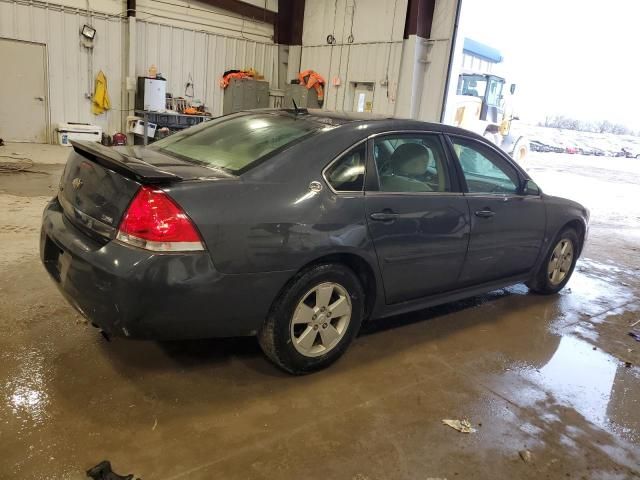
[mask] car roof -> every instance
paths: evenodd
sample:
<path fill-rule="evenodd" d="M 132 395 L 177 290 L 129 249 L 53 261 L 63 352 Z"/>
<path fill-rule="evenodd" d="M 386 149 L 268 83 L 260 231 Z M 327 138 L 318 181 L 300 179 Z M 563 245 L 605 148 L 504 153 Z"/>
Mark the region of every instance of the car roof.
<path fill-rule="evenodd" d="M 319 109 L 307 109 L 305 111 L 308 116 L 312 118 L 329 118 L 343 124 L 357 121 L 388 120 L 393 119 L 393 117 L 388 115 L 370 113 L 368 112 L 331 111 Z M 291 112 L 293 110 L 285 110 Z"/>
<path fill-rule="evenodd" d="M 445 133 L 458 134 L 475 137 L 475 133 L 456 127 L 434 122 L 428 122 L 410 119 L 399 118 L 388 115 L 377 114 L 361 112 L 330 111 L 319 109 L 298 109 L 297 111 L 292 109 L 265 109 L 261 111 L 280 112 L 289 115 L 299 115 L 310 120 L 335 126 L 352 126 L 354 129 L 363 124 L 367 124 L 370 129 L 379 131 L 388 130 L 426 130 Z"/>

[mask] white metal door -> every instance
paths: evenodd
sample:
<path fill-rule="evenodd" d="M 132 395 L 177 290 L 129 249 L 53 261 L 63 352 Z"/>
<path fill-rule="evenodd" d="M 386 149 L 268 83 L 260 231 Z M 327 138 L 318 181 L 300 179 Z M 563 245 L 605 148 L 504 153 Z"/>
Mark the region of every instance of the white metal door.
<path fill-rule="evenodd" d="M 2 74 L 0 74 L 0 137 L 7 141 L 44 143 L 48 141 L 47 128 L 47 94 L 45 49 L 44 45 L 6 39 L 0 39 L 0 65 L 2 65 Z"/>
<path fill-rule="evenodd" d="M 373 110 L 374 87 L 373 83 L 367 82 L 359 82 L 354 84 L 354 100 L 352 110 L 356 112 L 372 112 Z"/>

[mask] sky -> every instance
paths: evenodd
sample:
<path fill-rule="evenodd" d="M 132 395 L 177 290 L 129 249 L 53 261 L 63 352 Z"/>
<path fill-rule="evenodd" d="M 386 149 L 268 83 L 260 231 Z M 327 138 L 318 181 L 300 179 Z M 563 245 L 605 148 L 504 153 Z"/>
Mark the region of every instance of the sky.
<path fill-rule="evenodd" d="M 640 130 L 640 0 L 463 0 L 459 30 L 462 37 L 466 36 L 487 44 L 500 50 L 505 59 L 500 74 L 507 77 L 507 83 L 517 83 L 517 109 L 522 120 L 537 121 L 548 115 L 562 114 L 584 120 L 606 120 L 627 125 L 635 130 Z"/>

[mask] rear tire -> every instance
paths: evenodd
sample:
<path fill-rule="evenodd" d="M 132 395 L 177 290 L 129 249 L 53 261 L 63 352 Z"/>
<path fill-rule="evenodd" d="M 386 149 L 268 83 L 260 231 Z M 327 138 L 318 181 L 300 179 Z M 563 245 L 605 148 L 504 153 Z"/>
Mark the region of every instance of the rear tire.
<path fill-rule="evenodd" d="M 340 264 L 321 264 L 309 268 L 298 274 L 288 285 L 274 304 L 263 326 L 258 334 L 258 341 L 263 351 L 272 362 L 289 373 L 297 375 L 305 374 L 325 368 L 337 360 L 342 355 L 358 333 L 364 314 L 364 291 L 358 278 L 352 270 Z"/>
<path fill-rule="evenodd" d="M 557 236 L 552 247 L 540 267 L 537 273 L 533 279 L 526 283 L 530 290 L 539 294 L 555 294 L 565 287 L 571 276 L 574 270 L 580 246 L 578 236 L 575 230 L 571 228 L 566 228 Z"/>

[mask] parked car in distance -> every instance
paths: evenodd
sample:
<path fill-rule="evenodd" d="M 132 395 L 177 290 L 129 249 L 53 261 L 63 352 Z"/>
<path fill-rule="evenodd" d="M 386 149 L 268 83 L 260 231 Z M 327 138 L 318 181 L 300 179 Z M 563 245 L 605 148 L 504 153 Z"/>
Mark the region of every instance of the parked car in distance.
<path fill-rule="evenodd" d="M 586 156 L 590 156 L 595 155 L 595 151 L 593 149 L 586 147 L 585 148 L 581 147 L 577 149 L 577 153 L 579 153 Z"/>
<path fill-rule="evenodd" d="M 57 194 L 44 210 L 40 247 L 42 262 L 66 299 L 107 335 L 146 339 L 176 339 L 256 335 L 266 355 L 286 371 L 299 374 L 323 368 L 341 356 L 358 333 L 362 322 L 453 301 L 524 281 L 535 293 L 554 294 L 567 284 L 587 236 L 589 212 L 576 202 L 544 194 L 524 170 L 486 139 L 462 129 L 416 121 L 311 111 L 261 110 L 225 116 L 185 130 L 148 146 L 109 148 L 86 142 L 74 142 Z"/>
<path fill-rule="evenodd" d="M 530 142 L 530 149 L 531 151 L 540 152 L 552 152 L 551 147 L 539 141 L 533 140 L 531 141 Z"/>
<path fill-rule="evenodd" d="M 640 159 L 640 149 L 634 149 L 626 147 L 622 148 L 622 152 L 626 158 L 633 158 Z"/>

